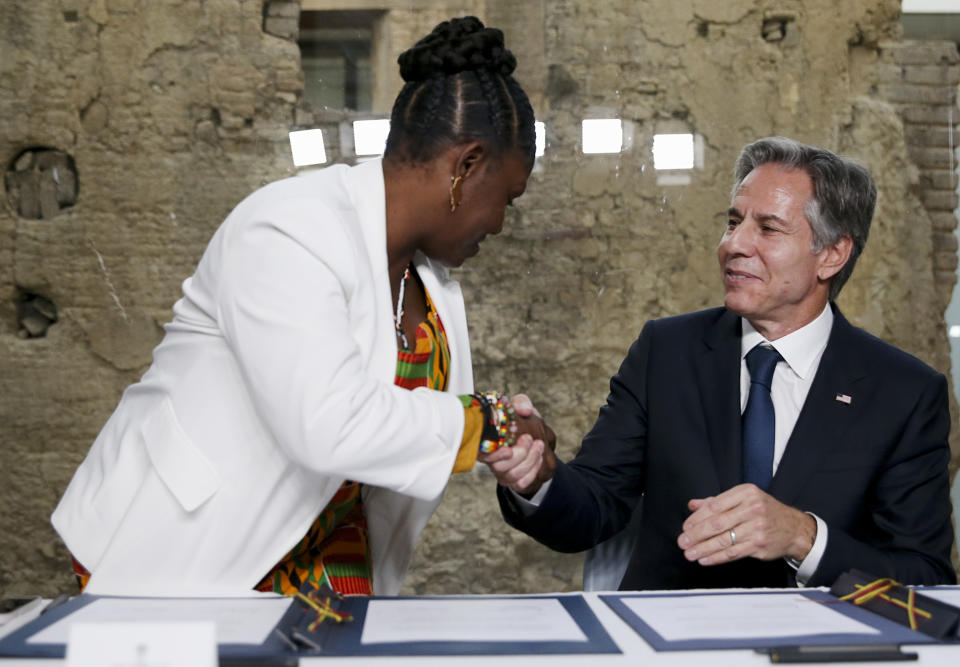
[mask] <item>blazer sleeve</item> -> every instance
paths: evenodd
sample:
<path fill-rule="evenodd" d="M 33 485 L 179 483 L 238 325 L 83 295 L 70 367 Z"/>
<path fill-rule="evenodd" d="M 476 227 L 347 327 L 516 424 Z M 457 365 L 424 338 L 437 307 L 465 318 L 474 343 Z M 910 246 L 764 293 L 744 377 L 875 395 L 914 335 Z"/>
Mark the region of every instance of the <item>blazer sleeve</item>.
<path fill-rule="evenodd" d="M 956 584 L 956 576 L 950 561 L 953 532 L 950 515 L 948 462 L 950 457 L 948 438 L 950 423 L 947 382 L 938 372 L 923 387 L 894 449 L 877 476 L 872 497 L 865 500 L 864 506 L 869 514 L 859 535 L 828 524 L 828 538 L 824 555 L 807 586 L 828 586 L 844 571 L 854 568 L 909 584 Z"/>
<path fill-rule="evenodd" d="M 574 552 L 588 549 L 617 533 L 626 526 L 643 491 L 644 460 L 647 428 L 647 372 L 654 336 L 654 322 L 649 322 L 629 350 L 617 373 L 611 378 L 609 394 L 594 426 L 584 439 L 576 457 L 567 464 L 559 462 L 551 485 L 537 511 L 525 516 L 509 490 L 498 486 L 498 497 L 503 515 L 508 524 L 526 533 L 538 541 L 557 551 Z"/>
<path fill-rule="evenodd" d="M 431 390 L 408 391 L 370 375 L 365 357 L 354 335 L 353 318 L 373 317 L 373 304 L 360 303 L 358 281 L 371 280 L 364 249 L 347 231 L 340 212 L 323 207 L 316 198 L 279 200 L 264 206 L 231 229 L 222 249 L 216 298 L 219 323 L 257 410 L 281 449 L 298 465 L 323 474 L 357 480 L 421 498 L 439 496 L 447 481 L 460 443 L 464 412 L 456 396 Z"/>

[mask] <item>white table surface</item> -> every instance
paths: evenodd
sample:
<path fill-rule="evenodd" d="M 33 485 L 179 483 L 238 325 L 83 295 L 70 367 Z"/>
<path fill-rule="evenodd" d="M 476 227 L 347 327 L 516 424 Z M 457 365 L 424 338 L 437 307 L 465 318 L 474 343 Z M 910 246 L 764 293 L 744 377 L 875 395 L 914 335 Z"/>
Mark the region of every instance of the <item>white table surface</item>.
<path fill-rule="evenodd" d="M 582 593 L 599 620 L 621 650 L 622 654 L 535 655 L 368 657 L 331 657 L 301 658 L 300 663 L 303 667 L 326 665 L 375 665 L 383 667 L 406 667 L 453 664 L 472 666 L 489 666 L 574 665 L 596 667 L 611 665 L 633 665 L 678 667 L 692 665 L 712 667 L 763 665 L 771 665 L 768 657 L 750 650 L 670 651 L 656 652 L 628 625 L 598 597 L 603 593 Z M 907 664 L 929 666 L 960 667 L 960 644 L 950 645 L 904 645 L 904 651 L 918 653 L 918 660 Z M 2 667 L 41 667 L 64 664 L 64 660 L 50 659 L 0 658 Z M 7 634 L 29 620 L 29 616 L 0 627 L 0 636 Z M 884 666 L 889 667 L 890 662 L 857 662 L 857 667 Z M 847 666 L 853 663 L 828 663 Z"/>

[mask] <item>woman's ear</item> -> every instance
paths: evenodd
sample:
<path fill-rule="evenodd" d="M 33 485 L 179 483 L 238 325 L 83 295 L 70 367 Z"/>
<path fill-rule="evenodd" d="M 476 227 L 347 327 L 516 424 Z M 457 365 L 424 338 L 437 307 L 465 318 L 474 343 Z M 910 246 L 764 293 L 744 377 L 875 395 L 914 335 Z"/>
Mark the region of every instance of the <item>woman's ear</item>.
<path fill-rule="evenodd" d="M 472 175 L 487 156 L 487 152 L 483 143 L 478 141 L 474 141 L 460 146 L 457 152 L 452 177 L 460 177 L 465 180 Z"/>

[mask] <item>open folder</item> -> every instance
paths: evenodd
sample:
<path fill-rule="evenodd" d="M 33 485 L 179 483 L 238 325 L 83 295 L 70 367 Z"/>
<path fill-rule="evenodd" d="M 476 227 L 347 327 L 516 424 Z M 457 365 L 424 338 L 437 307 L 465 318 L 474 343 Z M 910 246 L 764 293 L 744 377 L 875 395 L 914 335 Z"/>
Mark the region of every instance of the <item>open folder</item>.
<path fill-rule="evenodd" d="M 620 652 L 581 595 L 528 596 L 349 597 L 327 600 L 341 620 L 319 619 L 316 609 L 300 600 L 276 596 L 222 599 L 127 598 L 80 595 L 0 640 L 0 657 L 64 657 L 70 624 L 84 622 L 214 620 L 217 626 L 218 652 L 221 658 L 292 657 L 315 655 L 346 656 L 425 655 L 591 654 Z"/>

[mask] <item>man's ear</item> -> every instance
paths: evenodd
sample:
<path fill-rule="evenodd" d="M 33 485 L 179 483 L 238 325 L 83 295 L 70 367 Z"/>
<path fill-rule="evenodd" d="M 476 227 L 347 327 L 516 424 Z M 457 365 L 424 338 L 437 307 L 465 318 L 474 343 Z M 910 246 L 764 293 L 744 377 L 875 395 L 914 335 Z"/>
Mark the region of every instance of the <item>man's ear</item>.
<path fill-rule="evenodd" d="M 852 239 L 847 234 L 832 245 L 828 246 L 821 251 L 822 257 L 817 273 L 818 280 L 827 281 L 839 272 L 845 265 L 849 259 L 852 251 L 853 245 Z"/>

